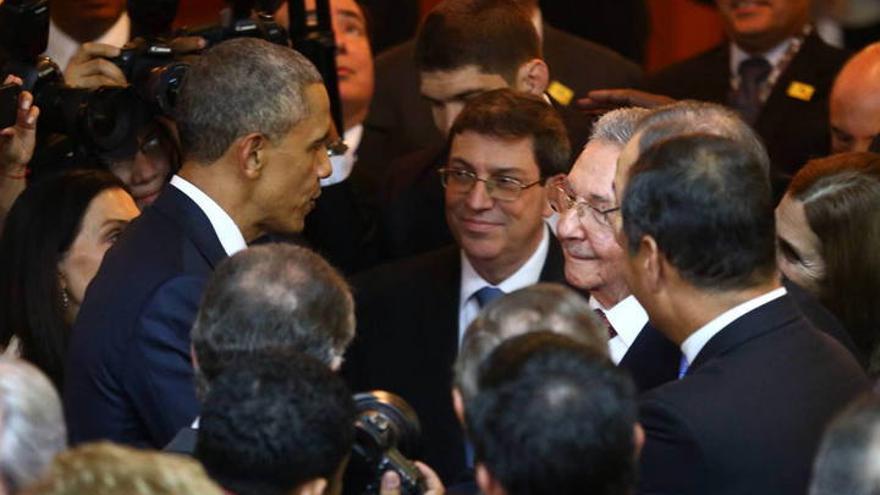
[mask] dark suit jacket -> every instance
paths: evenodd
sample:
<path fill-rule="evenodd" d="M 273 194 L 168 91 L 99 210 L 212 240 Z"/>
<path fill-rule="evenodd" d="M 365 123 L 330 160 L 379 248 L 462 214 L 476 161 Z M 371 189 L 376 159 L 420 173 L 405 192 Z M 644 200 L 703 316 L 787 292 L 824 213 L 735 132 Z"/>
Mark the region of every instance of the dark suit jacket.
<path fill-rule="evenodd" d="M 646 441 L 641 456 L 640 494 L 735 494 L 802 495 L 806 493 L 813 458 L 824 429 L 833 416 L 851 400 L 869 389 L 869 382 L 856 361 L 838 342 L 813 328 L 801 315 L 790 297 L 784 296 L 745 314 L 710 339 L 691 365 L 684 379 L 671 382 L 643 395 L 640 406 L 640 419 L 646 433 Z"/>
<path fill-rule="evenodd" d="M 828 107 L 830 90 L 837 73 L 847 58 L 846 52 L 825 44 L 814 32 L 805 41 L 798 53 L 778 79 L 755 124 L 756 131 L 763 138 L 774 166 L 774 187 L 778 197 L 790 178 L 808 159 L 828 155 L 830 143 Z M 729 45 L 725 42 L 709 51 L 665 69 L 647 79 L 647 90 L 681 99 L 686 98 L 728 104 L 730 93 Z M 806 83 L 816 89 L 808 102 L 787 95 L 787 91 L 792 82 Z"/>
<path fill-rule="evenodd" d="M 394 142 L 383 150 L 378 150 L 387 161 L 414 151 L 436 145 L 442 140 L 434 125 L 429 104 L 421 97 L 419 76 L 414 63 L 414 41 L 409 41 L 388 50 L 376 58 L 376 79 L 375 90 L 368 116 L 366 134 L 380 130 L 394 137 Z M 637 86 L 641 81 L 641 71 L 638 66 L 609 49 L 545 25 L 543 47 L 545 60 L 550 68 L 551 81 L 558 81 L 574 91 L 578 96 L 594 89 Z"/>
<path fill-rule="evenodd" d="M 673 380 L 677 378 L 681 360 L 681 352 L 678 346 L 669 340 L 649 322 L 642 329 L 636 339 L 629 348 L 618 366 L 628 371 L 640 394 Z"/>
<path fill-rule="evenodd" d="M 452 366 L 457 355 L 459 332 L 460 250 L 454 245 L 365 272 L 354 279 L 357 314 L 357 332 L 343 366 L 343 372 L 354 391 L 382 389 L 399 395 L 413 406 L 419 417 L 422 428 L 422 459 L 436 470 L 446 483 L 451 483 L 465 468 L 463 435 L 453 410 L 451 398 Z M 550 234 L 550 248 L 539 280 L 548 282 L 564 282 L 563 259 L 559 242 Z"/>
<path fill-rule="evenodd" d="M 138 446 L 162 448 L 179 429 L 189 424 L 198 414 L 190 355 L 190 331 L 205 283 L 216 265 L 226 254 L 205 214 L 182 192 L 171 186 L 133 223 L 106 256 L 98 273 L 88 288 L 84 303 L 72 331 L 67 360 L 64 396 L 64 407 L 70 439 L 73 444 L 100 439 Z"/>

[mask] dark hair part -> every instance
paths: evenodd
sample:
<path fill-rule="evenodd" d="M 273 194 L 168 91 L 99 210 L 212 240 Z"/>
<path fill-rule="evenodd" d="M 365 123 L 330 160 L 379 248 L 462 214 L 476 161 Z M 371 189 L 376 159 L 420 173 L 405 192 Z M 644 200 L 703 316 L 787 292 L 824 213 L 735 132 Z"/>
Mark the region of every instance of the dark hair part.
<path fill-rule="evenodd" d="M 482 135 L 510 141 L 531 138 L 534 158 L 543 179 L 567 172 L 571 164 L 571 148 L 566 129 L 557 112 L 545 101 L 539 97 L 507 88 L 502 88 L 483 93 L 470 100 L 456 119 L 451 128 L 448 139 L 447 151 L 457 135 L 470 131 Z"/>
<path fill-rule="evenodd" d="M 768 176 L 762 165 L 750 151 L 732 140 L 715 136 L 697 134 L 677 137 L 658 143 L 643 153 L 630 171 L 630 181 L 625 191 L 622 207 L 623 225 L 631 254 L 636 253 L 643 236 L 653 237 L 666 258 L 688 282 L 703 289 L 722 291 L 747 288 L 763 282 L 776 273 L 774 208 Z"/>
<path fill-rule="evenodd" d="M 317 478 L 332 479 L 353 446 L 355 410 L 351 394 L 344 382 L 323 363 L 304 354 L 287 353 L 273 356 L 257 355 L 239 361 L 215 380 L 202 408 L 195 453 L 210 475 L 226 489 L 238 495 L 287 495 L 304 482 Z"/>
<path fill-rule="evenodd" d="M 65 322 L 58 268 L 59 263 L 81 230 L 83 218 L 93 199 L 106 189 L 125 189 L 123 183 L 111 173 L 101 170 L 76 170 L 49 177 L 28 187 L 13 204 L 5 223 L 0 243 L 0 344 L 7 346 L 14 334 L 18 337 L 21 347 L 21 356 L 34 364 L 45 373 L 60 391 L 63 381 L 64 359 L 67 348 L 69 328 Z"/>
<path fill-rule="evenodd" d="M 321 76 L 311 62 L 295 50 L 254 38 L 237 38 L 218 44 L 193 60 L 184 79 L 175 108 L 183 158 L 205 164 L 213 163 L 221 157 L 236 139 L 249 133 L 260 132 L 273 141 L 280 140 L 297 124 L 308 116 L 311 110 L 305 91 L 312 85 L 322 83 Z"/>
<path fill-rule="evenodd" d="M 478 67 L 482 72 L 501 75 L 509 84 L 513 81 L 520 66 L 530 60 L 542 57 L 541 46 L 536 29 L 532 23 L 528 10 L 513 0 L 445 0 L 427 14 L 416 37 L 415 54 L 416 64 L 420 72 L 453 71 L 472 65 Z"/>
<path fill-rule="evenodd" d="M 508 339 L 496 349 L 482 368 L 480 378 L 481 391 L 466 410 L 468 430 L 475 447 L 476 460 L 483 463 L 509 495 L 572 494 L 624 495 L 630 493 L 634 486 L 636 474 L 635 438 L 634 429 L 637 419 L 634 385 L 624 372 L 618 369 L 602 354 L 561 335 L 547 332 L 535 332 Z"/>
<path fill-rule="evenodd" d="M 273 349 L 293 350 L 307 354 L 328 366 L 341 357 L 354 334 L 354 307 L 348 284 L 333 267 L 317 254 L 303 247 L 286 244 L 269 244 L 245 249 L 219 264 L 207 285 L 191 336 L 193 349 L 198 362 L 197 381 L 202 395 L 212 380 L 240 357 Z"/>
<path fill-rule="evenodd" d="M 534 331 L 547 330 L 568 336 L 581 343 L 607 354 L 607 332 L 598 320 L 585 298 L 568 287 L 553 283 L 539 283 L 510 293 L 488 304 L 466 329 L 462 344 L 454 365 L 454 385 L 461 393 L 466 404 L 479 393 L 478 378 L 479 367 L 497 346 L 511 337 Z"/>
<path fill-rule="evenodd" d="M 880 369 L 880 355 L 874 355 L 880 341 L 877 332 L 880 327 L 880 306 L 875 302 L 880 290 L 880 254 L 877 249 L 880 244 L 880 154 L 855 152 L 840 154 L 808 162 L 794 177 L 789 187 L 788 194 L 802 202 L 809 227 L 821 241 L 820 252 L 825 264 L 824 278 L 819 281 L 820 300 L 839 317 L 862 353 L 869 358 L 869 370 L 875 375 Z"/>
<path fill-rule="evenodd" d="M 869 393 L 856 400 L 832 422 L 825 433 L 814 464 L 813 477 L 808 495 L 875 495 L 880 492 L 880 470 L 877 465 L 876 460 L 880 453 L 880 399 L 875 394 Z"/>

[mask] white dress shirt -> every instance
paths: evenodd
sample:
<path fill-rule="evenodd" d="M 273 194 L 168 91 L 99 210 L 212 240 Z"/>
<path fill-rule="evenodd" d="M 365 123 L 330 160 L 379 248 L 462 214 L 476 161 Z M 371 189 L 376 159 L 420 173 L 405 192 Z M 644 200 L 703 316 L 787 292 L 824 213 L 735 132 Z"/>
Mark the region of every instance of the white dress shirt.
<path fill-rule="evenodd" d="M 62 71 L 65 70 L 70 60 L 82 44 L 63 31 L 50 19 L 50 27 L 47 48 L 45 54 L 51 58 L 59 67 Z M 98 38 L 91 41 L 121 47 L 129 41 L 131 25 L 129 15 L 124 11 L 114 25 Z"/>
<path fill-rule="evenodd" d="M 545 263 L 549 247 L 549 238 L 548 227 L 544 226 L 542 239 L 534 253 L 515 273 L 497 285 L 491 284 L 483 279 L 476 271 L 462 250 L 461 255 L 461 277 L 459 315 L 459 347 L 461 344 L 467 327 L 479 313 L 480 309 L 479 304 L 474 296 L 476 292 L 487 286 L 495 287 L 507 293 L 532 285 L 538 282 Z"/>
<path fill-rule="evenodd" d="M 349 177 L 357 160 L 357 150 L 362 139 L 363 133 L 363 125 L 359 124 L 344 132 L 343 141 L 349 147 L 344 155 L 330 157 L 332 171 L 329 177 L 320 180 L 321 187 L 324 187 L 340 183 Z"/>
<path fill-rule="evenodd" d="M 211 198 L 196 186 L 179 176 L 175 174 L 169 183 L 178 189 L 192 200 L 202 211 L 207 217 L 225 252 L 230 256 L 247 247 L 246 242 L 240 230 L 231 217 Z"/>
<path fill-rule="evenodd" d="M 681 349 L 688 366 L 695 360 L 704 346 L 718 333 L 736 320 L 759 307 L 783 296 L 788 292 L 783 286 L 740 304 L 719 315 L 689 336 L 681 345 Z"/>
<path fill-rule="evenodd" d="M 609 353 L 612 360 L 615 364 L 619 364 L 644 327 L 649 321 L 648 315 L 635 297 L 630 295 L 609 309 L 604 308 L 592 295 L 589 301 L 590 308 L 601 310 L 617 334 L 608 341 Z"/>

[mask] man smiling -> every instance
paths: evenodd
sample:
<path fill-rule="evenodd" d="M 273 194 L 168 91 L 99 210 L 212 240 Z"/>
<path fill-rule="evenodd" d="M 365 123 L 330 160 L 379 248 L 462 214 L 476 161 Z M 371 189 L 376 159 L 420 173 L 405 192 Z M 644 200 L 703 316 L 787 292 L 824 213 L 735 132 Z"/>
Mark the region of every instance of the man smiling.
<path fill-rule="evenodd" d="M 484 304 L 501 295 L 541 281 L 563 282 L 562 252 L 543 219 L 551 214 L 544 181 L 567 170 L 569 147 L 563 123 L 542 98 L 499 88 L 471 99 L 450 129 L 449 159 L 439 173 L 444 188 L 446 218 L 457 244 L 366 272 L 355 280 L 358 330 L 343 369 L 355 390 L 384 389 L 399 394 L 413 406 L 421 419 L 424 459 L 449 483 L 467 467 L 462 435 L 451 404 L 451 370 L 465 329 Z"/>

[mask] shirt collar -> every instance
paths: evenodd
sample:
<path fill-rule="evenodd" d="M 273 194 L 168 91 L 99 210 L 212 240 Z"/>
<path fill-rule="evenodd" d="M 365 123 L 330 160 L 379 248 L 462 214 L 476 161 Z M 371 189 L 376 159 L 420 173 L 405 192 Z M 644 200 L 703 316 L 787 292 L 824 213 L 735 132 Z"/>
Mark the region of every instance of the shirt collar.
<path fill-rule="evenodd" d="M 343 140 L 348 147 L 344 155 L 338 156 L 334 156 L 330 158 L 332 172 L 329 177 L 320 180 L 321 187 L 325 187 L 339 183 L 343 181 L 349 177 L 357 160 L 357 149 L 362 139 L 363 133 L 363 125 L 359 124 L 345 131 Z"/>
<path fill-rule="evenodd" d="M 549 237 L 548 228 L 546 224 L 542 230 L 542 238 L 536 250 L 524 264 L 512 275 L 497 285 L 490 284 L 478 274 L 465 253 L 461 250 L 461 276 L 460 307 L 463 307 L 476 292 L 486 286 L 493 286 L 499 288 L 505 293 L 509 293 L 536 283 L 539 281 L 549 248 Z"/>
<path fill-rule="evenodd" d="M 590 298 L 589 303 L 591 308 L 601 310 L 613 328 L 617 335 L 623 341 L 627 348 L 631 346 L 638 336 L 640 332 L 649 321 L 649 316 L 633 294 L 625 298 L 609 309 L 603 308 L 594 297 Z"/>
<path fill-rule="evenodd" d="M 246 242 L 240 230 L 231 217 L 211 198 L 196 186 L 178 175 L 174 175 L 170 183 L 191 199 L 201 209 L 208 219 L 225 252 L 230 256 L 247 247 Z"/>
<path fill-rule="evenodd" d="M 50 27 L 49 40 L 46 53 L 59 67 L 62 71 L 65 70 L 71 58 L 79 48 L 81 44 L 76 40 L 62 30 L 50 19 Z M 121 47 L 130 39 L 130 19 L 127 12 L 123 12 L 114 24 L 114 25 L 98 38 L 92 41 L 112 45 L 117 47 Z"/>
<path fill-rule="evenodd" d="M 733 76 L 738 76 L 740 64 L 744 61 L 755 56 L 761 56 L 767 60 L 773 68 L 777 66 L 785 55 L 794 38 L 790 37 L 780 43 L 762 54 L 756 55 L 749 54 L 734 43 L 730 43 L 730 71 Z"/>
<path fill-rule="evenodd" d="M 696 358 L 704 346 L 718 333 L 736 320 L 757 308 L 785 295 L 787 292 L 784 287 L 780 287 L 740 304 L 719 315 L 692 334 L 681 344 L 681 349 L 688 363 L 693 363 Z"/>

